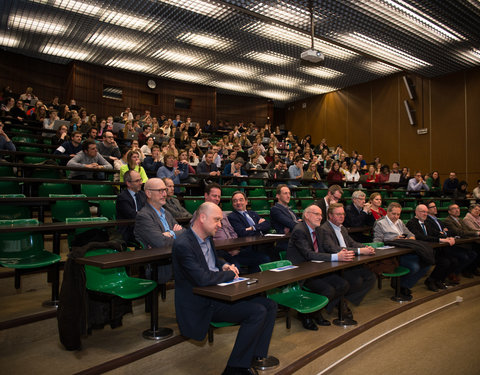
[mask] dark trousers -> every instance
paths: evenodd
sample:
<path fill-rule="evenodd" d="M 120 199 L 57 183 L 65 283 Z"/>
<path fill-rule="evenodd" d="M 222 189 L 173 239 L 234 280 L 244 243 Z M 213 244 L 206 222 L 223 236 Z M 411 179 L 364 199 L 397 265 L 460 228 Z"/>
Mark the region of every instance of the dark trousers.
<path fill-rule="evenodd" d="M 435 266 L 433 270 L 430 275 L 430 278 L 437 281 L 444 281 L 447 276 L 455 270 L 458 266 L 458 261 L 454 256 L 449 256 L 445 253 L 444 248 L 435 248 Z"/>
<path fill-rule="evenodd" d="M 456 258 L 458 263 L 457 267 L 452 271 L 456 274 L 459 274 L 465 270 L 472 270 L 475 268 L 477 257 L 477 253 L 473 250 L 467 244 L 466 246 L 462 245 L 463 246 L 454 245 L 454 246 L 443 249 L 446 254 L 450 257 Z"/>
<path fill-rule="evenodd" d="M 306 280 L 304 285 L 313 292 L 324 296 L 328 298 L 329 302 L 326 308 L 327 312 L 331 313 L 336 306 L 337 308 L 341 296 L 345 295 L 348 291 L 350 286 L 348 281 L 336 274 L 330 274 L 323 277 L 313 278 Z"/>
<path fill-rule="evenodd" d="M 348 291 L 345 296 L 348 300 L 358 306 L 370 289 L 371 290 L 375 283 L 376 278 L 373 272 L 366 268 L 362 266 L 350 268 L 344 271 L 344 277 L 348 282 L 350 286 Z"/>
<path fill-rule="evenodd" d="M 411 271 L 406 275 L 401 277 L 401 286 L 410 289 L 428 272 L 430 266 L 425 266 L 421 264 L 421 261 L 418 255 L 412 253 L 400 256 L 399 261 L 399 265 L 407 268 Z"/>
<path fill-rule="evenodd" d="M 275 322 L 277 311 L 277 304 L 272 300 L 258 296 L 251 299 L 244 300 L 234 303 L 228 303 L 216 300 L 211 303 L 214 310 L 212 317 L 212 322 L 222 322 L 239 323 L 240 326 L 234 346 L 227 364 L 234 367 L 250 368 L 254 357 L 266 357 L 268 354 L 268 350 Z"/>
<path fill-rule="evenodd" d="M 241 249 L 240 253 L 234 256 L 230 255 L 227 251 L 217 250 L 218 257 L 223 258 L 227 262 L 235 265 L 239 269 L 243 266 L 248 266 L 248 273 L 260 272 L 260 268 L 258 266 L 261 264 L 270 262 L 270 257 L 264 253 L 260 251 L 256 251 L 253 247 L 249 246 L 251 247 Z"/>

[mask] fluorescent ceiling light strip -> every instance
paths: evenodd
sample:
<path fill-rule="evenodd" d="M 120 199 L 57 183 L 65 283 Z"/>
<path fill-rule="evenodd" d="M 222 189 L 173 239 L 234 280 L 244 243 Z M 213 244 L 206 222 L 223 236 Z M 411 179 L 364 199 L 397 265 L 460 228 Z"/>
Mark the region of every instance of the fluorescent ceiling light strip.
<path fill-rule="evenodd" d="M 456 41 L 460 41 L 460 38 L 447 29 L 444 25 L 439 26 L 433 22 L 426 18 L 426 16 L 418 14 L 420 11 L 416 9 L 410 5 L 401 0 L 391 1 L 393 0 L 382 0 L 386 3 L 392 6 L 396 9 L 414 19 L 417 21 L 417 24 L 423 25 L 433 30 L 438 34 L 443 36 L 445 38 L 452 39 Z M 399 15 L 397 14 L 392 17 L 394 19 Z M 414 11 L 410 9 L 416 10 Z"/>
<path fill-rule="evenodd" d="M 243 27 L 243 30 L 249 32 L 259 35 L 265 38 L 272 39 L 285 43 L 297 45 L 306 48 L 311 48 L 311 37 L 303 33 L 283 27 L 264 23 L 259 21 L 252 23 Z M 339 47 L 332 44 L 316 38 L 314 38 L 314 48 L 325 54 L 336 58 L 343 59 L 351 58 L 359 55 L 358 54 L 345 48 Z"/>
<path fill-rule="evenodd" d="M 310 22 L 310 14 L 307 10 L 291 5 L 286 6 L 285 3 L 272 6 L 268 5 L 262 2 L 246 8 L 257 13 L 276 19 L 283 19 L 281 20 L 297 23 L 299 19 L 303 22 Z M 317 15 L 313 16 L 317 19 L 319 19 Z"/>
<path fill-rule="evenodd" d="M 365 61 L 365 62 L 360 63 L 361 67 L 368 71 L 378 74 L 391 74 L 399 71 L 402 70 L 398 68 L 384 63 L 380 62 Z"/>
<path fill-rule="evenodd" d="M 459 57 L 464 61 L 466 60 L 470 63 L 474 64 L 478 64 L 480 61 L 480 50 L 476 49 L 472 49 L 474 50 L 464 51 L 462 51 L 458 53 Z"/>
<path fill-rule="evenodd" d="M 252 76 L 256 74 L 254 71 L 247 69 L 231 64 L 233 65 L 225 64 L 216 64 L 209 67 L 209 68 L 215 71 L 216 71 L 231 75 L 243 77 L 248 77 Z"/>
<path fill-rule="evenodd" d="M 259 52 L 253 51 L 243 55 L 246 57 L 257 61 L 261 61 L 269 64 L 278 65 L 284 65 L 295 62 L 297 60 L 292 57 L 272 52 L 269 51 L 265 52 Z"/>
<path fill-rule="evenodd" d="M 168 4 L 174 6 L 199 14 L 210 17 L 222 19 L 227 15 L 232 13 L 228 8 L 203 0 L 157 0 L 157 2 L 162 3 Z"/>
<path fill-rule="evenodd" d="M 265 76 L 264 75 L 263 80 L 272 84 L 290 87 L 296 87 L 299 85 L 300 81 L 293 78 L 279 75 L 272 75 L 270 76 Z"/>
<path fill-rule="evenodd" d="M 81 51 L 77 49 L 71 49 L 57 46 L 52 44 L 48 44 L 43 47 L 40 51 L 41 53 L 63 57 L 78 60 L 87 60 L 89 53 L 87 52 Z"/>
<path fill-rule="evenodd" d="M 226 48 L 231 46 L 233 43 L 229 41 L 223 40 L 220 38 L 209 35 L 200 34 L 196 34 L 188 32 L 186 33 L 182 33 L 176 38 L 187 43 L 201 47 L 207 48 L 215 50 L 222 50 Z"/>
<path fill-rule="evenodd" d="M 0 45 L 3 46 L 15 48 L 19 46 L 20 42 L 20 40 L 16 38 L 12 37 L 4 36 L 0 36 Z"/>
<path fill-rule="evenodd" d="M 250 92 L 254 89 L 250 86 L 248 86 L 240 84 L 228 82 L 218 82 L 216 81 L 211 83 L 213 86 L 225 89 L 235 91 L 246 92 Z"/>
<path fill-rule="evenodd" d="M 152 57 L 181 64 L 192 65 L 200 63 L 204 60 L 196 56 L 190 55 L 175 51 L 162 49 L 152 54 Z"/>
<path fill-rule="evenodd" d="M 282 101 L 288 101 L 291 97 L 291 95 L 283 92 L 273 91 L 257 91 L 256 94 L 261 96 L 264 97 Z"/>
<path fill-rule="evenodd" d="M 309 93 L 318 94 L 322 94 L 338 90 L 339 89 L 331 86 L 321 85 L 313 85 L 311 86 L 306 86 L 302 87 L 303 90 Z"/>
<path fill-rule="evenodd" d="M 189 73 L 170 71 L 165 71 L 167 72 L 163 72 L 159 73 L 159 75 L 170 78 L 172 78 L 184 81 L 199 82 L 204 82 L 206 79 L 206 77 Z"/>
<path fill-rule="evenodd" d="M 76 13 L 83 14 L 91 16 L 95 16 L 99 15 L 102 10 L 100 7 L 86 3 L 81 1 L 71 0 L 55 0 L 52 5 L 57 8 L 65 10 Z"/>
<path fill-rule="evenodd" d="M 100 21 L 128 28 L 140 30 L 153 26 L 153 23 L 141 17 L 137 16 L 133 16 L 123 13 L 116 12 L 112 11 L 108 11 L 101 16 Z"/>
<path fill-rule="evenodd" d="M 133 61 L 126 60 L 122 60 L 113 58 L 106 62 L 105 65 L 123 69 L 139 71 L 148 72 L 154 69 L 154 67 Z"/>
<path fill-rule="evenodd" d="M 42 20 L 28 17 L 21 16 L 11 15 L 8 23 L 10 27 L 27 31 L 42 33 L 47 34 L 54 34 L 52 35 L 60 34 L 66 31 L 66 27 L 60 24 L 47 22 Z"/>
<path fill-rule="evenodd" d="M 387 61 L 391 61 L 397 65 L 410 68 L 417 68 L 421 66 L 428 66 L 432 65 L 400 50 L 396 49 L 374 39 L 359 33 L 355 32 L 350 34 L 347 36 L 340 36 L 339 38 L 353 45 L 359 49 L 363 49 L 367 53 L 374 55 Z"/>
<path fill-rule="evenodd" d="M 333 70 L 328 68 L 322 67 L 317 68 L 315 67 L 300 67 L 299 70 L 304 73 L 317 77 L 327 79 L 331 79 L 340 77 L 344 75 L 344 73 Z"/>
<path fill-rule="evenodd" d="M 115 49 L 124 50 L 131 50 L 136 47 L 137 47 L 137 43 L 133 42 L 129 40 L 119 38 L 112 36 L 110 36 L 107 34 L 96 33 L 89 38 L 85 41 L 92 44 Z"/>

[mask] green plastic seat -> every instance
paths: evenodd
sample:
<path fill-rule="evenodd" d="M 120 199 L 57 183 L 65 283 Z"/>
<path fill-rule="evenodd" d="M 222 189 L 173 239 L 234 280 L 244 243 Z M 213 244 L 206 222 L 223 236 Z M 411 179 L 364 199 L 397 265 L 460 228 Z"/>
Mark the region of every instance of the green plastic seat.
<path fill-rule="evenodd" d="M 382 242 L 370 242 L 368 243 L 364 243 L 365 246 L 370 246 L 374 248 L 376 248 L 384 246 L 384 243 Z"/>
<path fill-rule="evenodd" d="M 328 189 L 315 189 L 315 194 L 316 198 L 322 198 L 326 196 L 328 192 Z"/>
<path fill-rule="evenodd" d="M 417 203 L 416 199 L 411 199 L 407 198 L 405 199 L 404 200 L 404 208 L 411 208 L 415 209 L 417 205 Z"/>
<path fill-rule="evenodd" d="M 190 197 L 195 199 L 184 199 L 184 203 L 186 210 L 192 214 L 196 211 L 201 204 L 204 203 L 204 197 L 202 196 L 197 196 L 193 197 Z"/>
<path fill-rule="evenodd" d="M 88 197 L 97 197 L 100 195 L 113 195 L 116 193 L 114 189 L 113 185 L 101 184 L 82 184 L 81 187 L 81 193 L 84 194 Z"/>
<path fill-rule="evenodd" d="M 279 254 L 280 259 L 282 260 L 286 260 L 286 251 L 280 251 Z"/>
<path fill-rule="evenodd" d="M 231 201 L 230 200 L 228 201 L 223 201 L 221 202 L 221 206 L 223 211 L 233 211 L 233 205 Z"/>
<path fill-rule="evenodd" d="M 8 205 L 2 205 L 0 212 L 0 220 L 10 220 L 31 219 L 31 214 L 30 209 L 26 206 L 18 205 L 6 204 Z M 25 194 L 0 194 L 0 198 L 25 198 Z"/>
<path fill-rule="evenodd" d="M 210 322 L 210 325 L 208 331 L 208 341 L 209 343 L 213 343 L 214 339 L 214 329 L 219 328 L 227 327 L 237 325 L 236 323 L 224 322 Z"/>
<path fill-rule="evenodd" d="M 251 210 L 254 211 L 261 211 L 270 210 L 271 206 L 270 202 L 268 201 L 266 196 L 264 197 L 257 197 L 260 198 L 264 198 L 262 199 L 252 199 L 249 201 L 251 206 Z"/>
<path fill-rule="evenodd" d="M 223 187 L 222 186 L 221 191 L 222 196 L 227 197 L 231 197 L 235 191 L 239 190 L 241 188 L 235 187 Z"/>
<path fill-rule="evenodd" d="M 256 189 L 252 189 L 248 190 L 248 196 L 251 197 L 265 197 L 266 199 L 267 194 L 265 189 L 263 188 L 254 188 Z"/>
<path fill-rule="evenodd" d="M 387 277 L 394 279 L 395 288 L 395 292 L 394 296 L 391 297 L 392 300 L 396 302 L 402 302 L 406 300 L 401 296 L 400 291 L 400 283 L 398 278 L 405 275 L 409 273 L 411 271 L 407 268 L 402 266 L 397 266 L 393 272 L 391 273 L 384 272 L 383 271 L 382 276 Z"/>
<path fill-rule="evenodd" d="M 39 232 L 13 232 L 9 233 L 0 233 L 0 265 L 4 267 L 16 269 L 28 269 L 39 268 L 49 266 L 60 261 L 60 256 L 45 250 L 44 248 L 43 235 Z M 37 225 L 40 223 L 35 219 L 21 219 L 19 220 L 0 220 L 0 226 L 5 226 L 16 227 L 24 225 Z"/>
<path fill-rule="evenodd" d="M 405 198 L 406 194 L 406 190 L 398 189 L 394 190 L 392 190 L 391 195 L 393 197 L 398 199 L 402 199 Z"/>
<path fill-rule="evenodd" d="M 92 227 L 80 228 L 75 229 L 75 235 L 78 235 L 83 233 L 91 229 L 95 228 L 95 223 L 102 222 L 108 222 L 108 218 L 106 217 L 92 217 L 86 216 L 88 217 L 67 217 L 65 220 L 66 224 L 69 224 L 81 222 L 90 222 L 92 223 Z"/>
<path fill-rule="evenodd" d="M 98 201 L 99 207 L 99 214 L 104 217 L 106 217 L 110 220 L 116 220 L 116 195 L 99 195 L 99 197 L 110 197 L 113 199 L 105 200 L 100 200 Z"/>
<path fill-rule="evenodd" d="M 48 159 L 44 157 L 34 156 L 25 156 L 23 160 L 24 163 L 27 164 L 36 164 L 45 162 Z"/>
<path fill-rule="evenodd" d="M 15 174 L 12 167 L 8 166 L 0 166 L 0 176 L 3 177 L 11 177 L 15 176 Z"/>
<path fill-rule="evenodd" d="M 55 221 L 65 222 L 67 218 L 75 218 L 73 217 L 81 218 L 90 217 L 91 215 L 89 205 L 87 201 L 73 200 L 60 200 L 51 205 L 51 210 L 52 220 Z M 61 195 L 53 194 L 49 194 L 49 197 L 87 197 L 83 194 Z"/>
<path fill-rule="evenodd" d="M 38 168 L 33 171 L 33 172 L 31 176 L 32 178 L 41 179 L 59 179 L 61 178 L 61 174 L 60 170 L 54 169 L 48 169 Z"/>
<path fill-rule="evenodd" d="M 248 185 L 251 186 L 264 186 L 264 180 L 262 179 L 249 179 L 248 181 Z"/>
<path fill-rule="evenodd" d="M 409 220 L 409 219 L 413 218 L 414 214 L 414 209 L 410 207 L 406 207 L 402 208 L 400 219 L 405 219 Z"/>
<path fill-rule="evenodd" d="M 39 197 L 47 197 L 51 194 L 62 195 L 72 195 L 73 193 L 72 185 L 68 183 L 42 183 L 39 187 Z"/>
<path fill-rule="evenodd" d="M 0 192 L 3 194 L 20 194 L 21 192 L 21 188 L 19 183 L 15 181 L 0 181 Z"/>
<path fill-rule="evenodd" d="M 307 197 L 311 197 L 311 192 L 310 188 L 299 188 L 294 190 L 294 193 L 297 198 Z"/>
<path fill-rule="evenodd" d="M 155 281 L 144 279 L 129 277 L 126 272 L 124 267 L 105 269 L 93 266 L 85 265 L 86 287 L 89 290 L 102 293 L 111 294 L 126 299 L 133 299 L 142 297 L 154 290 L 158 284 Z M 84 255 L 87 257 L 106 254 L 114 253 L 117 251 L 110 249 L 97 249 L 88 252 Z"/>
<path fill-rule="evenodd" d="M 342 197 L 344 198 L 348 198 L 352 196 L 352 190 L 346 189 L 344 189 L 343 192 Z"/>
<path fill-rule="evenodd" d="M 329 301 L 327 297 L 314 293 L 302 290 L 298 283 L 292 283 L 292 284 L 267 291 L 267 297 L 284 306 L 297 311 L 303 314 L 311 313 L 319 310 L 326 306 Z M 260 271 L 268 271 L 268 270 L 293 264 L 288 260 L 282 260 L 278 261 L 266 263 L 259 265 Z M 289 311 L 287 311 L 287 329 L 289 329 L 291 325 Z"/>
<path fill-rule="evenodd" d="M 301 199 L 300 202 L 302 210 L 306 209 L 306 208 L 314 203 L 314 201 L 313 197 L 308 197 L 312 199 Z"/>

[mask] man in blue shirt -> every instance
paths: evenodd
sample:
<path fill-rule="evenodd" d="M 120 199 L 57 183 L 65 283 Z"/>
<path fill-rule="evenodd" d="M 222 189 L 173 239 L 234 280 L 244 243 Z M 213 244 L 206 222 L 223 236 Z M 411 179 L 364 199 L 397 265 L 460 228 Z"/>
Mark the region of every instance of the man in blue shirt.
<path fill-rule="evenodd" d="M 4 131 L 3 128 L 4 125 L 1 121 L 0 124 L 0 150 L 3 150 L 16 151 L 16 147 L 15 146 L 7 135 Z"/>

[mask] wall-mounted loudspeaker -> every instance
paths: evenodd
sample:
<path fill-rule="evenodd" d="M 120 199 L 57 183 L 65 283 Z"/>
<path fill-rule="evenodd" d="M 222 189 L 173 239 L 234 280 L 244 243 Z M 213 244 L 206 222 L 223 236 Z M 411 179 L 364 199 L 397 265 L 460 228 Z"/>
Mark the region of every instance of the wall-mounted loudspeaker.
<path fill-rule="evenodd" d="M 404 100 L 405 109 L 406 109 L 407 116 L 409 120 L 410 125 L 412 125 L 412 126 L 416 124 L 416 111 L 410 107 L 410 106 L 407 100 Z"/>
<path fill-rule="evenodd" d="M 417 96 L 416 95 L 416 91 L 415 86 L 412 80 L 406 76 L 403 76 L 403 80 L 407 91 L 410 99 L 412 100 L 416 100 Z"/>

